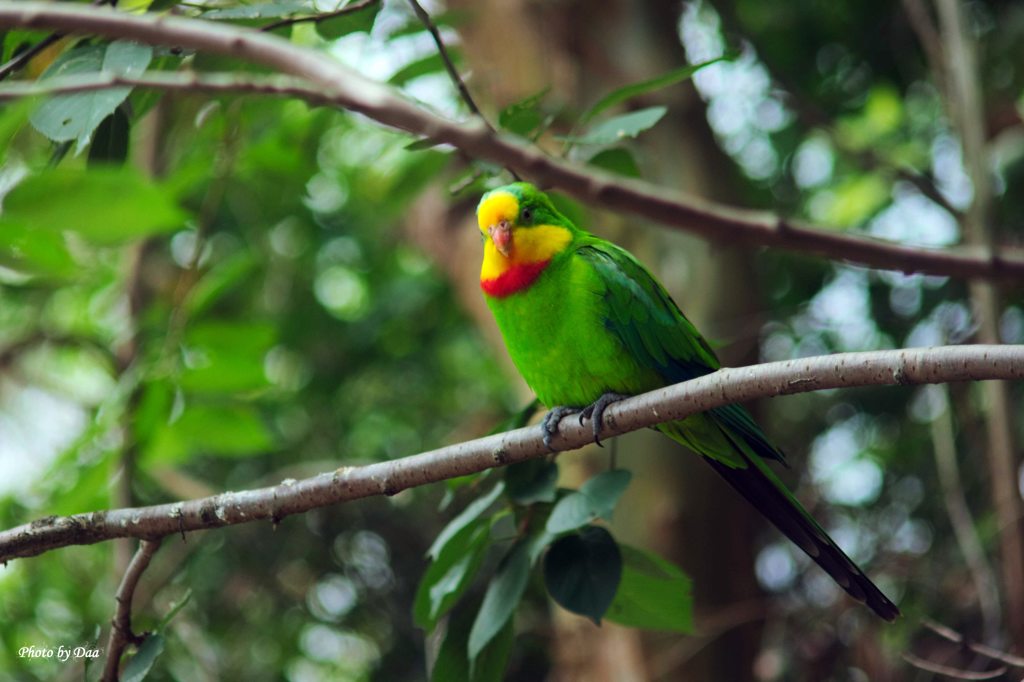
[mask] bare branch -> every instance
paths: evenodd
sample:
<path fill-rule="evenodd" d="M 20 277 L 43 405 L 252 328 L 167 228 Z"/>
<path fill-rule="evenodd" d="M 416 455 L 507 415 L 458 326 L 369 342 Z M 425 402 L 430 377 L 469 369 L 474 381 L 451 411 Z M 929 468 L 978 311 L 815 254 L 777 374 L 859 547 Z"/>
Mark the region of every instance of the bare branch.
<path fill-rule="evenodd" d="M 988 658 L 999 661 L 1013 667 L 1024 668 L 1024 657 L 1016 656 L 980 643 L 974 642 L 955 630 L 930 619 L 923 619 L 922 624 L 936 634 L 950 641 Z"/>
<path fill-rule="evenodd" d="M 931 421 L 933 450 L 945 507 L 958 545 L 965 560 L 977 593 L 979 607 L 983 616 L 985 634 L 994 634 L 1000 626 L 1002 614 L 997 581 L 985 554 L 983 546 L 966 500 L 957 459 L 954 419 L 950 403 L 950 393 L 947 387 L 941 387 L 941 394 L 946 408 Z"/>
<path fill-rule="evenodd" d="M 380 1 L 381 0 L 363 0 L 360 2 L 350 4 L 334 11 L 311 15 L 285 18 L 261 27 L 260 30 L 264 32 L 268 32 L 296 24 L 309 22 L 318 23 L 335 18 L 360 11 Z"/>
<path fill-rule="evenodd" d="M 365 115 L 381 123 L 454 146 L 471 156 L 514 168 L 542 185 L 558 187 L 578 198 L 613 210 L 624 211 L 721 242 L 782 248 L 881 268 L 969 278 L 1024 279 L 1024 256 L 1018 248 L 993 253 L 979 246 L 937 250 L 908 246 L 789 221 L 770 213 L 725 207 L 643 183 L 580 168 L 548 156 L 536 148 L 523 146 L 491 132 L 478 120 L 458 124 L 420 108 L 389 87 L 368 80 L 325 54 L 297 46 L 275 36 L 207 21 L 168 16 L 136 15 L 61 3 L 6 1 L 0 1 L 0 26 L 46 28 L 130 39 L 153 44 L 177 46 L 217 53 L 257 63 L 306 79 L 335 104 Z"/>
<path fill-rule="evenodd" d="M 63 546 L 95 543 L 119 537 L 155 538 L 185 532 L 263 520 L 277 522 L 286 516 L 337 503 L 378 495 L 392 495 L 406 489 L 548 455 L 540 427 L 534 426 L 441 448 L 395 460 L 356 467 L 345 467 L 302 480 L 287 480 L 276 486 L 230 493 L 176 503 L 45 518 L 0 533 L 0 562 L 37 555 Z M 1024 345 L 1006 346 L 975 345 L 839 354 L 727 369 L 618 402 L 609 407 L 604 418 L 606 438 L 736 402 L 823 389 L 873 385 L 901 385 L 971 380 L 1024 378 Z M 591 426 L 572 418 L 564 419 L 552 446 L 559 451 L 582 447 L 592 441 Z"/>
<path fill-rule="evenodd" d="M 144 640 L 144 636 L 133 633 L 131 627 L 131 613 L 133 596 L 143 573 L 148 567 L 153 556 L 159 547 L 160 540 L 144 540 L 140 544 L 126 570 L 115 596 L 117 604 L 107 647 L 107 656 L 102 678 L 106 682 L 116 682 L 119 676 L 119 664 L 125 648 L 130 644 L 138 644 Z"/>
<path fill-rule="evenodd" d="M 333 103 L 311 84 L 296 78 L 281 76 L 247 76 L 224 73 L 199 73 L 192 71 L 153 71 L 130 77 L 107 72 L 85 75 L 55 77 L 40 81 L 18 81 L 0 85 L 0 101 L 37 96 L 71 94 L 122 87 L 137 87 L 168 91 L 222 94 L 253 94 L 277 96 L 297 97 L 315 105 L 328 105 Z"/>
<path fill-rule="evenodd" d="M 901 657 L 916 668 L 948 677 L 963 680 L 991 680 L 1003 676 L 1007 671 L 1007 667 L 1001 666 L 991 671 L 970 671 L 939 664 L 916 656 L 908 652 L 904 652 Z"/>

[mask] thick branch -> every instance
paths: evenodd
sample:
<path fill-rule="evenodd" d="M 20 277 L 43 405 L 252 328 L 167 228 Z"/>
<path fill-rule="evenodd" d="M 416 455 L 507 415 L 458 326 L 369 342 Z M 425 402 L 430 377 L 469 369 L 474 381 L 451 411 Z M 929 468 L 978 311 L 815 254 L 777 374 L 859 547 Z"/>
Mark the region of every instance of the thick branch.
<path fill-rule="evenodd" d="M 769 246 L 814 254 L 880 268 L 960 277 L 1024 279 L 1024 255 L 1017 250 L 994 254 L 980 248 L 938 250 L 910 247 L 785 220 L 769 213 L 725 207 L 639 182 L 582 169 L 548 156 L 536 148 L 519 145 L 491 132 L 480 120 L 462 124 L 447 120 L 411 103 L 391 88 L 368 80 L 323 53 L 299 47 L 277 37 L 212 22 L 168 16 L 136 15 L 60 3 L 0 1 L 0 25 L 51 29 L 131 39 L 147 43 L 185 47 L 222 54 L 257 63 L 306 79 L 317 86 L 330 101 L 384 124 L 444 143 L 451 144 L 469 155 L 513 168 L 543 185 L 557 187 L 578 198 L 614 210 L 628 212 L 714 240 L 758 246 Z"/>
<path fill-rule="evenodd" d="M 206 498 L 147 507 L 94 512 L 65 517 L 48 517 L 0 533 L 0 562 L 36 555 L 64 546 L 95 543 L 119 537 L 157 538 L 177 533 L 263 520 L 277 522 L 286 516 L 337 503 L 378 495 L 392 495 L 402 490 L 547 455 L 540 427 L 532 426 L 398 459 L 356 467 L 347 467 L 302 480 L 287 480 L 274 487 L 221 494 Z M 841 354 L 727 369 L 615 403 L 605 412 L 605 438 L 732 403 L 786 394 L 841 387 L 934 383 L 971 380 L 1024 378 L 1024 345 L 1006 346 L 975 345 Z M 569 450 L 588 444 L 592 438 L 590 426 L 570 418 L 563 420 L 553 444 L 556 450 Z"/>
<path fill-rule="evenodd" d="M 228 73 L 201 73 L 193 71 L 152 71 L 134 76 L 124 76 L 109 72 L 103 72 L 87 75 L 55 77 L 40 81 L 19 81 L 0 84 L 0 101 L 45 95 L 62 95 L 125 87 L 135 87 L 177 92 L 212 93 L 217 94 L 253 94 L 296 97 L 315 105 L 328 105 L 334 103 L 313 85 L 300 79 L 284 76 L 251 76 Z"/>

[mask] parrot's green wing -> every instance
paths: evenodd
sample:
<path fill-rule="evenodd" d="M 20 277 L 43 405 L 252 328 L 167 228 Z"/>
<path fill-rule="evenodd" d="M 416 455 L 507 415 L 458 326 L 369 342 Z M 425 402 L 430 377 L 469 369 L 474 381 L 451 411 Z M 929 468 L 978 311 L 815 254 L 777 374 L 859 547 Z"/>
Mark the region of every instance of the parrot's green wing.
<path fill-rule="evenodd" d="M 636 361 L 655 370 L 667 384 L 682 382 L 710 373 L 720 368 L 720 363 L 710 346 L 693 324 L 688 320 L 664 289 L 645 268 L 626 251 L 608 242 L 593 237 L 577 250 L 576 255 L 591 265 L 603 286 L 606 328 L 619 338 Z M 740 436 L 758 456 L 784 462 L 784 454 L 770 442 L 747 411 L 740 405 L 731 404 L 708 411 L 722 427 Z M 728 465 L 742 468 L 747 466 L 728 448 L 720 453 L 701 452 Z"/>
<path fill-rule="evenodd" d="M 898 609 L 842 551 L 770 469 L 764 459 L 784 460 L 782 452 L 770 442 L 745 409 L 738 405 L 727 405 L 681 421 L 659 425 L 659 430 L 704 456 L 711 466 L 781 531 L 813 559 L 854 598 L 865 603 L 882 618 L 892 621 L 899 613 Z M 605 328 L 618 338 L 637 365 L 653 368 L 668 384 L 684 381 L 716 371 L 720 364 L 710 346 L 678 308 L 661 285 L 627 252 L 598 238 L 589 238 L 575 253 L 592 267 L 600 291 Z"/>

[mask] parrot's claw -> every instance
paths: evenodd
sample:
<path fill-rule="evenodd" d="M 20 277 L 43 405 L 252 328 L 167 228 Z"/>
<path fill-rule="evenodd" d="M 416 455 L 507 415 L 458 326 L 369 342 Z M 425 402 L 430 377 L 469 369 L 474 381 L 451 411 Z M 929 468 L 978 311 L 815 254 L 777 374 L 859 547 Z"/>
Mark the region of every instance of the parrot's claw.
<path fill-rule="evenodd" d="M 579 419 L 581 426 L 585 419 L 591 419 L 594 438 L 594 443 L 603 448 L 600 438 L 600 435 L 604 425 L 603 414 L 607 407 L 630 396 L 613 392 L 609 392 L 604 394 L 593 403 L 579 412 Z"/>
<path fill-rule="evenodd" d="M 562 418 L 568 415 L 580 412 L 580 408 L 569 407 L 565 406 L 556 406 L 547 413 L 541 424 L 543 435 L 543 441 L 545 445 L 551 452 L 556 452 L 552 444 L 552 439 L 559 433 L 559 424 Z"/>

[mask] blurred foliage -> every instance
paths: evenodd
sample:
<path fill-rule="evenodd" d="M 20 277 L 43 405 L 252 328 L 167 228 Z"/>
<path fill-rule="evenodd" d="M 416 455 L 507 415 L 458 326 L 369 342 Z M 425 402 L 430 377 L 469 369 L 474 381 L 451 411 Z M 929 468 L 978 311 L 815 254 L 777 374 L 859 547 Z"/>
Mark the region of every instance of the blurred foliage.
<path fill-rule="evenodd" d="M 286 99 L 158 94 L 121 89 L 6 104 L 0 110 L 0 519 L 5 528 L 45 515 L 161 502 L 274 483 L 340 466 L 390 459 L 481 434 L 519 408 L 496 357 L 456 301 L 444 273 L 412 245 L 404 219 L 413 201 L 436 179 L 470 196 L 502 172 L 350 116 Z M 539 679 L 549 665 L 544 588 L 564 607 L 590 618 L 676 633 L 693 631 L 689 580 L 673 565 L 642 549 L 618 544 L 595 520 L 609 517 L 630 476 L 621 469 L 599 474 L 575 492 L 558 487 L 557 466 L 539 461 L 504 472 L 319 511 L 280 522 L 165 540 L 137 595 L 136 628 L 162 632 L 134 666 L 158 654 L 150 679 L 426 679 L 429 631 L 435 679 L 501 678 Z M 971 197 L 942 99 L 899 3 L 741 2 L 685 2 L 679 32 L 691 64 L 620 88 L 574 110 L 548 89 L 503 107 L 495 123 L 511 135 L 560 147 L 568 157 L 630 178 L 647 175 L 642 134 L 674 114 L 650 96 L 693 77 L 717 141 L 736 166 L 735 186 L 750 204 L 875 236 L 932 246 L 959 241 L 955 214 Z M 805 394 L 770 402 L 768 430 L 805 470 L 800 493 L 837 539 L 899 603 L 907 617 L 881 635 L 891 658 L 910 642 L 922 614 L 977 632 L 982 627 L 970 574 L 951 534 L 932 455 L 937 420 L 952 419 L 962 462 L 982 462 L 981 398 L 973 386 L 957 386 L 947 393 L 912 387 Z M 765 319 L 756 324 L 763 359 L 964 341 L 974 329 L 963 283 L 942 278 L 877 272 L 772 252 L 757 259 Z M 81 667 L 16 655 L 21 646 L 96 643 L 98 624 L 109 622 L 118 575 L 111 543 L 57 551 L 0 568 L 0 670 L 19 680 L 79 679 Z M 831 655 L 830 671 L 848 669 L 834 642 L 851 649 L 868 616 L 774 534 L 757 557 L 757 577 L 777 608 L 763 642 L 763 679 L 799 678 Z M 1015 3 L 973 2 L 968 5 L 981 54 L 1003 242 L 1021 242 L 1024 147 L 1020 142 L 1024 8 Z M 382 78 L 443 110 L 459 110 L 428 37 L 404 4 L 389 1 L 325 21 L 281 25 L 274 33 L 351 58 L 365 50 L 389 65 Z M 248 68 L 226 59 L 82 38 L 62 41 L 35 58 L 19 77 L 65 76 L 108 68 L 128 75 L 146 68 L 212 70 Z M 182 3 L 185 14 L 251 27 L 312 15 L 329 3 Z M 997 533 L 981 465 L 962 466 L 963 487 L 987 551 Z M 1001 320 L 1004 342 L 1024 342 L 1023 302 L 1014 293 Z M 43 32 L 12 30 L 2 35 L 4 61 L 46 37 Z M 907 174 L 936 187 L 941 203 L 924 195 Z M 174 2 L 135 2 L 130 9 L 166 10 Z M 438 16 L 447 37 L 465 17 Z M 666 251 L 652 266 L 669 270 L 677 254 Z M 583 208 L 560 198 L 574 219 L 588 217 Z"/>
<path fill-rule="evenodd" d="M 31 126 L 61 139 L 39 122 L 60 98 L 2 108 L 4 209 L 0 221 L 0 431 L 0 466 L 5 470 L 0 515 L 5 528 L 48 513 L 72 513 L 123 505 L 116 482 L 126 461 L 133 461 L 132 504 L 158 503 L 234 487 L 254 487 L 339 466 L 392 458 L 443 444 L 504 412 L 510 396 L 492 355 L 452 298 L 446 281 L 403 235 L 403 210 L 448 160 L 437 151 L 403 153 L 407 139 L 348 116 L 291 101 L 183 96 L 159 100 L 156 128 L 131 116 L 129 163 L 107 166 L 74 148 L 50 170 L 51 147 Z M 423 491 L 365 505 L 351 505 L 236 533 L 166 543 L 145 578 L 136 629 L 150 629 L 187 590 L 193 597 L 171 623 L 150 679 L 365 679 L 413 679 L 423 674 L 423 642 L 408 614 L 426 547 L 440 526 L 436 492 Z M 90 642 L 96 624 L 109 622 L 116 577 L 109 543 L 12 563 L 0 573 L 0 669 L 17 679 L 52 680 L 81 674 L 62 662 L 17 657 L 20 646 Z M 65 51 L 51 69 L 113 49 L 117 44 L 91 43 Z M 127 100 L 131 111 L 152 111 L 151 93 L 132 92 Z M 78 112 L 99 110 L 91 101 L 66 104 Z M 99 119 L 73 137 L 86 144 Z M 108 97 L 104 117 L 119 104 Z"/>

